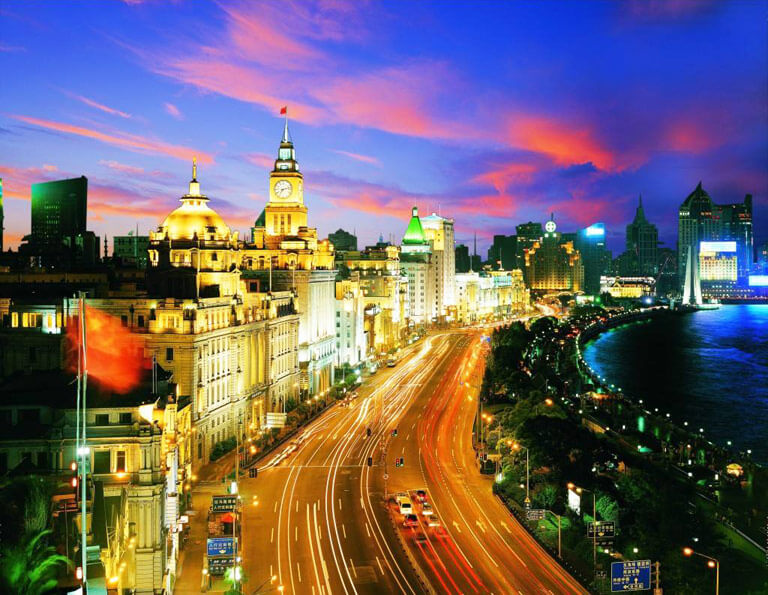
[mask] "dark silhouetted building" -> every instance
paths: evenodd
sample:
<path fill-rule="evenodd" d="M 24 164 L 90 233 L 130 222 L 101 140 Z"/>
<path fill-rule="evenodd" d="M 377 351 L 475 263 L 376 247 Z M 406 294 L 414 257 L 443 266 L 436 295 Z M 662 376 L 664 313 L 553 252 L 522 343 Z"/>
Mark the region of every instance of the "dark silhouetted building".
<path fill-rule="evenodd" d="M 521 267 L 523 262 L 518 258 L 517 247 L 517 236 L 513 235 L 495 235 L 493 239 L 493 243 L 488 251 L 488 259 L 495 270 L 500 263 L 503 270 L 513 270 Z"/>
<path fill-rule="evenodd" d="M 626 226 L 626 241 L 625 248 L 627 252 L 634 254 L 635 270 L 626 273 L 635 276 L 656 276 L 658 272 L 658 232 L 657 227 L 646 219 L 642 203 L 642 197 L 640 197 L 633 222 Z"/>
<path fill-rule="evenodd" d="M 357 237 L 354 235 L 342 229 L 338 229 L 337 231 L 329 234 L 328 238 L 335 248 L 336 252 L 357 251 Z"/>
<path fill-rule="evenodd" d="M 468 246 L 459 243 L 455 248 L 455 268 L 457 273 L 464 273 L 469 272 L 471 265 L 469 250 Z"/>
<path fill-rule="evenodd" d="M 115 236 L 113 239 L 113 257 L 118 259 L 124 264 L 131 264 L 142 269 L 146 269 L 147 265 L 149 242 L 149 237 L 136 235 L 129 231 L 129 234 L 124 236 Z"/>

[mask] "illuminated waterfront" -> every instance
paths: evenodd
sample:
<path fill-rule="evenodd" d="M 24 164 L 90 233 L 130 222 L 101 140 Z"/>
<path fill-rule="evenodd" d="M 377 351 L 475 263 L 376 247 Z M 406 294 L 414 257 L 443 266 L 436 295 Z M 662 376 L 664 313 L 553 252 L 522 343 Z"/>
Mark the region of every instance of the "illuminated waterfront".
<path fill-rule="evenodd" d="M 669 412 L 678 423 L 688 422 L 691 429 L 704 428 L 707 438 L 724 445 L 729 439 L 738 450 L 752 449 L 755 460 L 768 463 L 768 446 L 764 439 L 768 426 L 768 305 L 738 305 L 670 319 L 633 324 L 605 333 L 589 344 L 585 350 L 585 359 L 600 375 L 622 387 L 628 395 L 644 399 L 651 409 L 658 407 L 661 413 Z"/>

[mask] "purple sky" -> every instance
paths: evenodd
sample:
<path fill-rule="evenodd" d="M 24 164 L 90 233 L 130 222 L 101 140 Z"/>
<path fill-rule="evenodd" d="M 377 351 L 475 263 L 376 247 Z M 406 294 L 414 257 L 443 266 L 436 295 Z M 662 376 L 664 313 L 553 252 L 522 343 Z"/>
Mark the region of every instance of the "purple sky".
<path fill-rule="evenodd" d="M 755 196 L 755 235 L 765 240 L 768 229 L 768 80 L 767 5 L 765 1 L 485 2 L 164 2 L 151 0 L 52 2 L 6 0 L 1 6 L 0 65 L 0 176 L 4 178 L 6 243 L 14 246 L 29 229 L 29 184 L 81 174 L 89 177 L 89 227 L 100 235 L 124 234 L 138 226 L 143 234 L 158 225 L 186 189 L 192 155 L 198 155 L 202 189 L 232 227 L 246 232 L 266 202 L 268 175 L 281 133 L 280 106 L 288 105 L 312 223 L 325 236 L 340 226 L 358 233 L 361 245 L 374 242 L 380 233 L 401 238 L 412 205 L 455 218 L 458 241 L 470 242 L 476 230 L 483 254 L 493 234 L 514 232 L 515 223 L 546 220 L 552 210 L 562 231 L 605 221 L 613 251 L 623 250 L 624 225 L 631 220 L 639 193 L 666 246 L 675 248 L 677 207 L 700 180 L 717 203 L 738 202 L 749 192 Z"/>

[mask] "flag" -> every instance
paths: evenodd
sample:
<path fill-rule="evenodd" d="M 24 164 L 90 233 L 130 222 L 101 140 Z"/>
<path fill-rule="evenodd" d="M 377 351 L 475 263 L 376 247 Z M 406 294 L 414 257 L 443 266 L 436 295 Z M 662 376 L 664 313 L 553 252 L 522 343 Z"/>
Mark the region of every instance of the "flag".
<path fill-rule="evenodd" d="M 114 392 L 124 394 L 136 387 L 141 382 L 142 372 L 150 367 L 150 361 L 144 357 L 142 340 L 125 327 L 120 319 L 96 308 L 85 305 L 86 331 L 86 355 L 89 380 L 93 380 Z M 67 337 L 69 346 L 68 369 L 74 373 L 77 369 L 77 351 L 81 344 L 78 321 L 75 317 L 67 327 Z"/>
<path fill-rule="evenodd" d="M 287 115 L 287 106 L 283 106 L 280 111 L 280 115 Z"/>

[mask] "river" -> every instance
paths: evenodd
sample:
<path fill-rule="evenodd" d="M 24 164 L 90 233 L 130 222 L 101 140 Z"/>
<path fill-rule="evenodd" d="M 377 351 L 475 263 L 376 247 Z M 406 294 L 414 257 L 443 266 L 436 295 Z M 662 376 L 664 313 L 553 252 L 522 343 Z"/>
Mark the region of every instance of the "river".
<path fill-rule="evenodd" d="M 584 358 L 596 372 L 621 388 L 630 397 L 644 400 L 645 406 L 652 411 L 657 407 L 661 414 L 669 413 L 673 421 L 682 426 L 686 420 L 690 429 L 704 428 L 704 435 L 717 444 L 726 445 L 729 440 L 740 451 L 752 450 L 753 459 L 763 464 L 768 464 L 768 305 L 727 305 L 718 309 L 630 324 L 604 333 L 589 343 L 584 350 Z"/>

